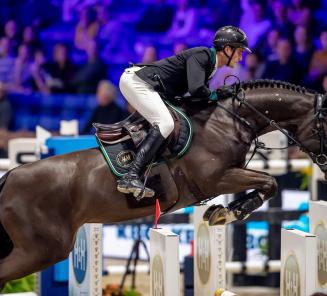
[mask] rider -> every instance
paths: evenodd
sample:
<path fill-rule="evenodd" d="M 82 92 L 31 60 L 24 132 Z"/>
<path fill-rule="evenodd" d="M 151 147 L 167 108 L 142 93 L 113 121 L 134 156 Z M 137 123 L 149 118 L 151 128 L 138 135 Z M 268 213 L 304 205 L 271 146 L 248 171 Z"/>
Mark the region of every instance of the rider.
<path fill-rule="evenodd" d="M 232 26 L 226 26 L 219 29 L 215 34 L 212 48 L 202 47 L 197 47 L 186 50 L 181 53 L 174 56 L 163 59 L 148 65 L 139 65 L 127 68 L 120 78 L 119 88 L 126 99 L 152 126 L 147 136 L 139 148 L 134 160 L 129 169 L 129 172 L 120 179 L 117 187 L 118 191 L 125 193 L 133 193 L 136 198 L 142 191 L 144 196 L 150 197 L 154 195 L 154 191 L 149 188 L 145 188 L 140 178 L 147 165 L 153 160 L 166 138 L 170 135 L 174 128 L 174 121 L 161 97 L 159 93 L 163 94 L 167 97 L 184 96 L 187 92 L 193 97 L 214 101 L 231 96 L 228 89 L 209 90 L 208 85 L 208 81 L 213 75 L 217 69 L 225 65 L 233 68 L 242 58 L 243 50 L 250 51 L 246 34 L 239 28 Z"/>

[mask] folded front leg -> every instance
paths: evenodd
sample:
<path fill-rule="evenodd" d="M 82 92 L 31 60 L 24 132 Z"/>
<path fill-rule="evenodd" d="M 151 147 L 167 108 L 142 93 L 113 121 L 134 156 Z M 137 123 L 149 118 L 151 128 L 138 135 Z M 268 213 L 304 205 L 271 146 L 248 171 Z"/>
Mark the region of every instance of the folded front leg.
<path fill-rule="evenodd" d="M 205 214 L 204 212 L 204 220 L 208 220 L 210 225 L 224 225 L 232 222 L 236 220 L 244 220 L 255 210 L 260 207 L 263 203 L 276 195 L 277 191 L 277 184 L 275 179 L 268 174 L 261 172 L 247 169 L 234 168 L 227 170 L 217 186 L 220 194 L 224 194 L 237 193 L 253 189 L 254 190 L 243 197 L 228 204 L 228 206 L 224 207 L 220 205 L 215 205 L 209 208 Z"/>

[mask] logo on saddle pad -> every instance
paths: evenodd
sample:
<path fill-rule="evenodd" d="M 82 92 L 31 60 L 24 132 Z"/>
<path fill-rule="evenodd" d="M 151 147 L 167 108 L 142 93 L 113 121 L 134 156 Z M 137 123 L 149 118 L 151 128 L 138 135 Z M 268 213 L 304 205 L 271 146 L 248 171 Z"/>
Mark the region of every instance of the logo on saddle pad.
<path fill-rule="evenodd" d="M 134 151 L 130 150 L 123 150 L 125 151 L 121 151 L 116 157 L 116 161 L 118 165 L 124 168 L 128 168 L 131 164 L 135 158 L 135 154 Z"/>

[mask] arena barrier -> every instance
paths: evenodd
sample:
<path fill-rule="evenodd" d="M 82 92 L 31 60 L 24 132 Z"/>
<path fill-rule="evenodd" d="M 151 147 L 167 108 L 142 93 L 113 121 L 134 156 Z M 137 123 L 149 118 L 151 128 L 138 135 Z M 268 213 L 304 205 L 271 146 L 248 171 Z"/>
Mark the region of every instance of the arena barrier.
<path fill-rule="evenodd" d="M 164 229 L 150 229 L 150 296 L 176 296 L 180 295 L 180 277 L 179 254 L 179 236 L 172 232 Z"/>
<path fill-rule="evenodd" d="M 316 278 L 317 292 L 322 292 L 327 293 L 327 201 L 311 201 L 309 204 L 310 229 L 311 233 L 317 236 L 317 273 Z"/>
<path fill-rule="evenodd" d="M 203 206 L 196 206 L 194 209 L 194 294 L 198 296 L 211 295 L 215 295 L 217 289 L 226 289 L 225 251 L 226 247 L 225 230 L 225 226 L 215 226 L 209 227 L 208 222 L 203 221 L 203 215 L 210 205 L 205 205 Z"/>
<path fill-rule="evenodd" d="M 282 229 L 281 236 L 281 260 L 280 293 L 281 296 L 297 295 L 302 296 L 312 295 L 316 290 L 317 260 L 314 259 L 317 258 L 317 238 L 315 235 L 298 230 L 292 229 Z"/>
<path fill-rule="evenodd" d="M 74 248 L 69 257 L 69 296 L 83 295 L 102 296 L 102 224 L 93 223 L 91 224 L 84 224 L 78 231 Z"/>

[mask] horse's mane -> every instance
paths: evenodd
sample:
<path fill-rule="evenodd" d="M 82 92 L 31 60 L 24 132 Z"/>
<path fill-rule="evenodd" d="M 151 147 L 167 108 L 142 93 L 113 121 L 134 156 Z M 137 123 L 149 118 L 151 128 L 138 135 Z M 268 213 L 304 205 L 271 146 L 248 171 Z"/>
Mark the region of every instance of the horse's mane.
<path fill-rule="evenodd" d="M 276 80 L 264 79 L 256 79 L 258 80 L 254 80 L 241 82 L 240 86 L 245 90 L 248 89 L 254 89 L 267 87 L 274 88 L 280 88 L 292 90 L 301 93 L 305 94 L 306 93 L 316 94 L 317 92 L 315 91 L 298 85 L 292 84 L 288 82 Z"/>
<path fill-rule="evenodd" d="M 240 83 L 236 83 L 231 86 L 236 88 L 240 87 L 244 90 L 251 89 L 269 88 L 286 89 L 291 90 L 303 94 L 313 94 L 313 95 L 317 94 L 317 91 L 313 90 L 297 85 L 284 81 L 275 80 L 269 79 L 258 79 L 256 80 L 244 81 Z M 192 117 L 195 116 L 201 121 L 204 122 L 209 118 L 211 114 L 217 107 L 213 104 L 208 103 L 208 101 L 204 100 L 195 100 L 190 104 L 185 101 L 183 103 L 180 107 L 185 110 L 188 115 Z"/>

